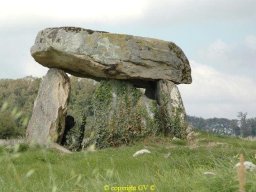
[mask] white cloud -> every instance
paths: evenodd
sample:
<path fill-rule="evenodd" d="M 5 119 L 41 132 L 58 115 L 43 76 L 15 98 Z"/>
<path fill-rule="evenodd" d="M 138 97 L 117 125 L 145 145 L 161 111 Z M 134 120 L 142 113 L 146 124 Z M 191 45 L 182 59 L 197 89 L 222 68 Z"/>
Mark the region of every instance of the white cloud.
<path fill-rule="evenodd" d="M 222 60 L 224 59 L 226 60 L 232 50 L 233 49 L 231 45 L 229 45 L 223 41 L 219 39 L 217 40 L 210 45 L 206 51 L 206 55 L 204 51 L 203 53 L 208 57 L 210 58 L 208 59 L 212 59 L 221 58 Z"/>
<path fill-rule="evenodd" d="M 44 67 L 41 65 L 35 62 L 32 57 L 29 57 L 26 62 L 24 68 L 24 72 L 23 72 L 25 76 L 32 76 L 30 75 L 37 77 L 41 77 L 45 75 L 47 73 L 48 69 L 49 68 Z"/>
<path fill-rule="evenodd" d="M 256 51 L 256 36 L 252 35 L 250 35 L 246 37 L 245 40 L 245 45 L 250 49 L 253 51 Z"/>
<path fill-rule="evenodd" d="M 255 76 L 256 66 L 256 36 L 251 35 L 246 37 L 241 41 L 233 43 L 227 43 L 220 39 L 218 39 L 212 43 L 206 48 L 199 51 L 199 56 L 197 60 L 204 63 L 209 65 L 219 70 L 224 71 L 227 73 L 232 74 L 234 73 L 243 76 L 249 76 L 256 80 Z"/>
<path fill-rule="evenodd" d="M 255 84 L 256 82 L 249 78 L 233 75 L 218 71 L 215 69 L 206 65 L 201 64 L 195 61 L 191 61 L 192 72 L 193 82 L 191 85 L 179 85 L 181 91 L 185 106 L 187 110 L 189 115 L 195 115 L 205 117 L 220 117 L 235 118 L 238 111 L 248 112 L 252 116 L 256 116 L 256 93 Z"/>
<path fill-rule="evenodd" d="M 38 4 L 38 1 L 26 0 L 21 1 L 19 0 L 10 0 L 8 1 L 2 1 L 0 9 L 0 21 L 4 22 L 5 21 L 16 23 L 21 20 L 26 20 L 28 21 L 41 19 L 60 20 L 65 20 L 67 21 L 74 20 L 92 22 L 98 22 L 105 23 L 137 19 L 143 15 L 143 11 L 147 6 L 147 1 L 145 0 L 85 0 L 68 1 L 70 0 L 55 1 L 49 0 L 40 1 Z"/>
<path fill-rule="evenodd" d="M 140 22 L 144 25 L 150 24 L 150 25 L 154 24 L 158 25 L 170 23 L 171 25 L 176 24 L 195 22 L 224 21 L 228 20 L 231 21 L 244 20 L 242 19 L 253 20 L 256 18 L 256 14 L 255 10 L 256 4 L 255 0 L 190 0 L 78 0 L 74 1 L 64 0 L 54 0 L 35 1 L 29 0 L 9 0 L 1 2 L 0 11 L 0 23 L 7 25 L 8 24 L 14 24 L 25 20 L 29 22 L 41 20 L 56 20 L 75 21 L 82 23 L 86 22 L 93 23 L 117 23 L 134 22 L 132 21 Z"/>
<path fill-rule="evenodd" d="M 192 22 L 192 24 L 200 22 L 219 21 L 221 22 L 226 21 L 248 20 L 252 20 L 256 18 L 256 11 L 255 13 L 256 1 L 254 0 L 213 0 L 167 0 L 151 0 L 151 6 L 148 7 L 146 15 L 152 19 L 148 22 L 159 24 L 160 23 L 166 24 L 166 22 L 170 22 L 171 25 L 179 23 L 181 24 L 188 23 Z"/>

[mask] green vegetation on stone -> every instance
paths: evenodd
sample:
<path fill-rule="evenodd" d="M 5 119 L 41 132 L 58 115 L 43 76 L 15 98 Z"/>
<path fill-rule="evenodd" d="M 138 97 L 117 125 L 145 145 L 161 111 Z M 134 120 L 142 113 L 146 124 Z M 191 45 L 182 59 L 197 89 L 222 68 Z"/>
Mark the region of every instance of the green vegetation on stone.
<path fill-rule="evenodd" d="M 86 113 L 87 118 L 85 128 L 85 140 L 87 137 L 87 141 L 84 144 L 85 147 L 89 145 L 94 144 L 99 148 L 104 148 L 108 147 L 119 146 L 123 144 L 128 144 L 132 143 L 137 140 L 146 136 L 149 132 L 150 128 L 147 126 L 148 124 L 145 119 L 145 124 L 143 124 L 142 118 L 145 118 L 146 114 L 145 113 L 141 102 L 140 101 L 142 94 L 139 90 L 132 86 L 132 85 L 125 82 L 113 80 L 109 80 L 107 81 L 102 81 L 97 85 L 95 90 L 91 98 L 91 102 L 90 111 Z"/>
<path fill-rule="evenodd" d="M 164 107 L 159 106 L 155 100 L 149 100 L 147 106 L 143 105 L 143 95 L 141 91 L 122 81 L 109 80 L 98 83 L 92 80 L 83 78 L 79 78 L 71 76 L 71 94 L 67 113 L 75 118 L 75 126 L 69 131 L 65 145 L 68 148 L 75 151 L 88 146 L 93 143 L 98 142 L 97 146 L 101 148 L 109 146 L 118 146 L 124 144 L 129 144 L 148 135 L 160 135 L 166 132 L 167 134 L 163 134 L 170 137 L 174 136 L 180 138 L 184 138 L 184 130 L 180 125 L 179 110 L 176 110 L 176 115 L 172 120 L 168 117 L 164 118 L 165 111 Z M 0 80 L 0 139 L 24 137 L 26 128 L 32 112 L 33 106 L 38 90 L 41 78 L 26 77 L 21 79 L 13 80 Z M 232 135 L 255 136 L 256 130 L 256 118 L 247 118 L 245 113 L 239 113 L 237 120 L 230 120 L 222 118 L 203 119 L 189 116 L 188 122 L 200 130 L 212 131 L 221 134 Z M 154 116 L 149 115 L 150 110 Z"/>

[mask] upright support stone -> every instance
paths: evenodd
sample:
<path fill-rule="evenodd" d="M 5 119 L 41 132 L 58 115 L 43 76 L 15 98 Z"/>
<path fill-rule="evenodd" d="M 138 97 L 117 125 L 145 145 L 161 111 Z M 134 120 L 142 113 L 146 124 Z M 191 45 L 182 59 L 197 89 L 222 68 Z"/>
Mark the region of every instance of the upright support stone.
<path fill-rule="evenodd" d="M 40 86 L 39 90 L 38 95 L 34 103 L 33 113 L 27 128 L 27 132 L 26 135 L 29 142 L 36 143 L 40 145 L 47 145 L 53 143 L 59 143 L 61 142 L 65 127 L 65 119 L 67 112 L 67 105 L 70 92 L 70 82 L 69 78 L 62 70 L 54 69 L 50 69 L 47 74 L 43 79 Z"/>
<path fill-rule="evenodd" d="M 185 138 L 186 136 L 186 132 L 187 126 L 185 118 L 186 116 L 185 110 L 180 93 L 176 84 L 170 81 L 166 80 L 160 80 L 157 82 L 157 86 L 156 95 L 157 101 L 160 107 L 160 114 L 162 110 L 162 115 L 163 121 L 165 124 L 165 130 L 163 130 L 165 134 L 169 134 L 170 133 L 177 137 L 181 138 Z"/>

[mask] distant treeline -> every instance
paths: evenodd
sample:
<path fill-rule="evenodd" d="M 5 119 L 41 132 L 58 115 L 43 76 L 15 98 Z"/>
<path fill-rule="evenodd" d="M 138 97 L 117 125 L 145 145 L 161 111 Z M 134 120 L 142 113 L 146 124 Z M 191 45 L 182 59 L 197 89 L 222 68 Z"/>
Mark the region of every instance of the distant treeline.
<path fill-rule="evenodd" d="M 15 137 L 24 136 L 27 125 L 32 113 L 33 105 L 35 99 L 38 91 L 41 80 L 40 78 L 28 77 L 14 80 L 10 79 L 4 79 L 0 80 L 0 139 Z M 223 118 L 217 118 L 205 119 L 188 115 L 188 123 L 195 128 L 195 129 L 212 132 L 219 134 L 245 136 L 243 137 L 252 136 L 256 136 L 256 118 L 247 118 L 247 114 L 239 112 L 237 119 L 231 120 Z M 83 119 L 81 111 L 89 106 L 88 101 L 84 98 L 88 98 L 88 94 L 92 94 L 94 89 L 92 83 L 88 84 L 86 80 L 81 78 L 71 77 L 71 95 L 68 112 L 74 115 L 81 116 L 80 125 Z"/>
<path fill-rule="evenodd" d="M 187 119 L 190 125 L 195 129 L 214 133 L 224 135 L 230 135 L 246 137 L 251 136 L 255 137 L 256 135 L 256 118 L 247 118 L 247 113 L 239 112 L 237 116 L 237 119 L 232 119 L 232 120 L 224 118 L 212 118 L 206 119 L 199 117 L 192 116 L 188 116 Z"/>

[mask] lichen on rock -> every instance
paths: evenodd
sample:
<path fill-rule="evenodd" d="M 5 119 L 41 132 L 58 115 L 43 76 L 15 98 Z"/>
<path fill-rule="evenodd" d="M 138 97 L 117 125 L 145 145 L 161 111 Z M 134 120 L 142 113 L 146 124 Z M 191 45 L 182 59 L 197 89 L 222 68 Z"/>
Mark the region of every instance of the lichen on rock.
<path fill-rule="evenodd" d="M 76 150 L 93 144 L 100 148 L 132 143 L 136 140 L 154 134 L 162 134 L 173 137 L 186 138 L 187 127 L 185 118 L 186 114 L 177 85 L 183 83 L 188 84 L 192 82 L 190 64 L 182 50 L 174 43 L 156 39 L 120 34 L 116 34 L 73 27 L 45 28 L 38 33 L 35 43 L 31 49 L 31 53 L 35 60 L 42 65 L 51 68 L 42 82 L 27 131 L 28 140 L 33 140 L 40 144 L 45 144 L 49 141 L 60 143 L 69 149 Z M 79 114 L 72 109 L 67 109 L 70 87 L 69 77 L 63 72 L 88 79 L 94 79 L 93 86 L 87 84 L 83 86 L 94 88 L 85 90 L 88 94 L 83 95 L 78 102 Z M 67 112 L 74 117 L 74 126 L 65 131 L 65 122 Z"/>
<path fill-rule="evenodd" d="M 123 79 L 140 79 L 145 81 L 162 79 L 172 81 L 176 83 L 190 83 L 192 82 L 189 62 L 182 50 L 178 46 L 171 42 L 149 38 L 121 34 L 117 34 L 94 31 L 80 28 L 69 27 L 61 27 L 59 28 L 48 28 L 38 33 L 35 43 L 31 49 L 31 53 L 35 60 L 44 66 L 51 68 L 60 68 L 69 73 L 83 77 L 98 78 Z M 115 66 L 110 73 L 102 73 L 103 71 L 107 72 L 113 66 Z"/>

